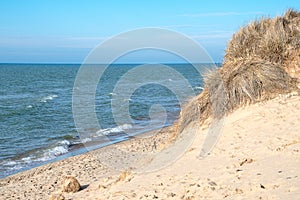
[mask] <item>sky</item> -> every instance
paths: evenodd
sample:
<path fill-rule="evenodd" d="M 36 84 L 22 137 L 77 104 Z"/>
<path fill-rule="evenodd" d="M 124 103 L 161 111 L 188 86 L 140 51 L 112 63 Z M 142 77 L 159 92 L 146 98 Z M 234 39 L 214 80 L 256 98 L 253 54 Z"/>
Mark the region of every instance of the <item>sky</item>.
<path fill-rule="evenodd" d="M 256 19 L 281 15 L 289 8 L 300 10 L 300 0 L 272 1 L 231 1 L 169 0 L 155 0 L 149 1 L 133 0 L 123 1 L 112 0 L 108 1 L 92 0 L 42 0 L 1 0 L 0 5 L 0 63 L 82 63 L 90 52 L 98 45 L 106 40 L 126 31 L 148 27 L 166 28 L 184 34 L 194 40 L 206 50 L 215 62 L 222 62 L 226 46 L 231 37 L 239 28 Z M 126 57 L 122 58 L 120 62 L 177 62 L 176 58 L 155 52 L 145 52 L 141 51 Z"/>

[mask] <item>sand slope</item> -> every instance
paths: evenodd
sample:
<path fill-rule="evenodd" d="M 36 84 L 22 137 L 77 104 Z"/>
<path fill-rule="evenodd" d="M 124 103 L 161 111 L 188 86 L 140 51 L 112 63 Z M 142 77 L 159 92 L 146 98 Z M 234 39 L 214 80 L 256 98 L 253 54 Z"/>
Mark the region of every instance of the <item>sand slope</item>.
<path fill-rule="evenodd" d="M 198 137 L 189 151 L 174 164 L 162 170 L 153 173 L 134 175 L 129 175 L 127 179 L 112 184 L 105 188 L 100 186 L 105 184 L 105 180 L 93 183 L 90 190 L 83 191 L 70 196 L 76 199 L 81 199 L 85 198 L 96 199 L 217 199 L 296 199 L 300 197 L 300 131 L 300 96 L 285 98 L 278 98 L 265 103 L 261 103 L 237 110 L 231 115 L 227 117 L 220 139 L 211 155 L 201 160 L 197 158 L 200 151 L 201 141 L 203 141 L 206 130 L 202 131 L 203 134 Z"/>
<path fill-rule="evenodd" d="M 81 191 L 73 194 L 62 193 L 66 199 L 295 199 L 300 198 L 300 96 L 281 96 L 281 97 L 265 102 L 238 109 L 233 113 L 226 117 L 222 133 L 211 155 L 203 159 L 198 159 L 201 145 L 206 135 L 207 129 L 201 131 L 188 151 L 173 164 L 160 170 L 151 173 L 139 174 L 128 172 L 119 172 L 105 167 L 91 153 L 77 156 L 28 171 L 0 180 L 0 199 L 49 199 L 50 194 L 59 192 L 59 183 L 63 176 L 68 174 L 75 176 L 84 187 Z M 189 131 L 193 130 L 194 125 L 190 125 Z M 129 143 L 134 145 L 134 140 Z"/>

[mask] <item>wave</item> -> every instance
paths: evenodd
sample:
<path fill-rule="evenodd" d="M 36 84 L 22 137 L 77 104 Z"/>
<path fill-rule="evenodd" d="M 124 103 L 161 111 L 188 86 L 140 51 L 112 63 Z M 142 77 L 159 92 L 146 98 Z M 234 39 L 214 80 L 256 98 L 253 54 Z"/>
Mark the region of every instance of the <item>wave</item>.
<path fill-rule="evenodd" d="M 204 88 L 200 86 L 196 86 L 195 89 L 205 90 L 204 89 Z"/>
<path fill-rule="evenodd" d="M 17 162 L 15 161 L 6 161 L 8 162 L 3 162 L 2 165 L 7 166 L 12 166 L 17 165 Z"/>
<path fill-rule="evenodd" d="M 46 96 L 42 98 L 41 98 L 40 102 L 46 103 L 47 101 L 52 100 L 53 100 L 53 99 L 58 97 L 58 95 L 53 94 L 51 95 Z"/>
<path fill-rule="evenodd" d="M 80 141 L 83 143 L 83 144 L 89 142 L 93 141 L 92 140 L 91 138 L 85 138 Z"/>
<path fill-rule="evenodd" d="M 78 136 L 76 136 L 69 134 L 70 135 L 56 136 L 50 137 L 46 140 L 50 141 L 54 141 L 55 139 L 55 141 L 59 140 L 63 140 L 63 141 L 67 140 L 68 141 L 72 141 L 78 139 Z"/>
<path fill-rule="evenodd" d="M 124 124 L 113 128 L 101 129 L 96 132 L 96 135 L 99 136 L 107 136 L 114 133 L 115 135 L 115 133 L 119 133 L 124 132 L 124 131 L 129 129 L 133 127 L 132 126 L 131 124 Z"/>
<path fill-rule="evenodd" d="M 67 140 L 63 140 L 63 141 L 57 143 L 58 145 L 52 148 L 45 151 L 42 158 L 41 158 L 42 160 L 40 161 L 45 161 L 53 159 L 68 152 L 68 149 L 71 143 Z"/>
<path fill-rule="evenodd" d="M 103 136 L 113 136 L 122 135 L 122 133 L 126 133 L 125 132 L 133 127 L 131 124 L 124 124 L 119 126 L 111 128 L 101 129 L 97 131 L 90 134 L 80 136 L 80 140 L 74 141 L 71 145 L 71 146 L 80 144 L 83 145 L 90 143 L 95 144 L 94 142 L 100 142 L 103 140 Z"/>
<path fill-rule="evenodd" d="M 17 158 L 13 158 L 0 161 L 0 170 L 1 174 L 5 174 L 7 175 L 21 171 L 25 169 L 34 167 L 42 163 L 48 162 L 57 158 L 58 157 L 68 153 L 78 148 L 82 147 L 82 145 L 87 144 L 94 141 L 100 141 L 102 136 L 106 136 L 124 133 L 127 130 L 133 127 L 131 124 L 124 124 L 119 126 L 111 128 L 101 129 L 97 131 L 85 138 L 80 139 L 70 135 L 68 135 L 61 137 L 61 141 L 56 142 L 49 147 L 40 149 L 33 152 L 28 152 L 18 156 Z M 78 146 L 75 149 L 74 146 Z"/>
<path fill-rule="evenodd" d="M 52 147 L 48 149 L 41 150 L 32 154 L 28 155 L 28 154 L 23 157 L 13 160 L 15 159 L 8 159 L 1 162 L 0 163 L 0 171 L 4 170 L 5 171 L 9 174 L 12 172 L 24 169 L 28 167 L 29 166 L 33 166 L 42 162 L 44 162 L 52 160 L 61 155 L 65 154 L 69 152 L 69 147 L 71 144 L 68 140 L 64 140 L 57 143 Z"/>

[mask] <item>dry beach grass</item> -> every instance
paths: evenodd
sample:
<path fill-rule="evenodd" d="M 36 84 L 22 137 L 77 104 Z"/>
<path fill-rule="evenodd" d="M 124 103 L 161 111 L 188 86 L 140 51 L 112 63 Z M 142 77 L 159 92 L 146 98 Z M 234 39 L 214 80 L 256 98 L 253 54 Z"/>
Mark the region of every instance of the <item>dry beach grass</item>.
<path fill-rule="evenodd" d="M 255 21 L 244 27 L 234 34 L 227 47 L 222 67 L 218 69 L 214 69 L 204 74 L 205 87 L 203 92 L 198 96 L 189 102 L 186 107 L 182 110 L 181 117 L 179 121 L 181 131 L 191 122 L 196 121 L 203 122 L 211 117 L 219 118 L 241 106 L 262 101 L 271 99 L 281 94 L 285 94 L 299 90 L 300 66 L 300 13 L 291 9 L 286 11 L 284 17 L 268 18 L 262 18 L 261 20 Z"/>

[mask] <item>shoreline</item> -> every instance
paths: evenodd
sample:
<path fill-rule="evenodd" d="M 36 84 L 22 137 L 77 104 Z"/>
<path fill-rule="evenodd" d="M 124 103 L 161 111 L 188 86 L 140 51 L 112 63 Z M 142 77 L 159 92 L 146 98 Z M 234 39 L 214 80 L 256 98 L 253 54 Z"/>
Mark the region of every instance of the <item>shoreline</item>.
<path fill-rule="evenodd" d="M 138 151 L 145 151 L 150 152 L 154 143 L 159 146 L 159 145 L 164 146 L 168 143 L 168 144 L 173 141 L 173 131 L 169 131 L 173 128 L 173 126 L 169 126 L 159 129 L 158 134 L 154 135 L 152 134 L 158 130 L 155 130 L 146 132 L 132 139 L 128 140 L 118 141 L 110 145 L 88 151 L 86 147 L 84 148 L 87 152 L 64 158 L 57 160 L 52 161 L 48 163 L 23 171 L 10 175 L 0 179 L 0 191 L 6 187 L 12 184 L 18 183 L 22 183 L 30 179 L 35 179 L 34 181 L 30 180 L 30 183 L 37 182 L 36 177 L 42 175 L 42 177 L 45 172 L 54 173 L 60 170 L 59 174 L 60 178 L 54 178 L 51 185 L 50 183 L 45 191 L 49 195 L 55 191 L 59 185 L 60 179 L 66 176 L 70 175 L 78 177 L 84 176 L 86 178 L 94 178 L 97 176 L 102 177 L 108 174 L 118 174 L 119 171 L 106 166 L 100 162 L 98 157 L 94 155 L 104 152 L 110 155 L 113 155 L 116 148 L 131 149 L 132 151 L 132 143 L 139 143 L 135 150 Z M 81 161 L 76 167 L 81 169 L 80 171 L 76 171 L 72 168 L 68 169 L 71 165 L 75 164 L 77 161 Z M 39 185 L 33 184 L 39 188 L 44 188 L 42 184 Z M 8 198 L 15 199 L 15 196 L 7 197 Z M 93 174 L 88 170 L 94 169 Z M 97 168 L 98 173 L 94 173 Z M 4 192 L 0 192 L 0 194 L 4 195 Z M 46 181 L 49 178 L 44 177 Z M 86 168 L 88 164 L 89 168 Z"/>
<path fill-rule="evenodd" d="M 26 165 L 28 166 L 22 167 L 22 168 L 11 173 L 5 173 L 9 175 L 6 175 L 0 176 L 0 180 L 16 174 L 20 173 L 39 167 L 56 162 L 58 162 L 65 159 L 83 154 L 88 153 L 91 151 L 96 151 L 103 148 L 113 145 L 116 145 L 120 143 L 125 142 L 132 139 L 142 137 L 152 132 L 170 127 L 172 126 L 170 125 L 166 125 L 160 129 L 147 131 L 134 135 L 126 134 L 125 132 L 113 133 L 112 135 L 106 136 L 102 136 L 106 139 L 100 140 L 92 141 L 84 143 L 83 142 L 72 144 L 74 143 L 70 143 L 70 145 L 68 145 L 68 152 L 67 152 L 56 157 L 50 160 L 37 162 L 38 163 L 30 163 Z"/>
<path fill-rule="evenodd" d="M 165 148 L 172 147 L 178 138 L 174 133 L 174 127 L 168 127 L 152 137 L 138 138 L 126 141 L 83 154 L 71 157 L 26 171 L 10 176 L 0 180 L 0 199 L 49 199 L 50 195 L 59 193 L 63 177 L 69 175 L 76 177 L 83 188 L 77 193 L 61 193 L 67 199 L 127 199 L 152 199 L 156 197 L 163 199 L 169 198 L 180 199 L 203 199 L 207 198 L 220 199 L 232 198 L 236 199 L 255 198 L 267 199 L 296 198 L 300 193 L 300 175 L 299 171 L 300 163 L 299 157 L 300 149 L 300 136 L 297 132 L 300 128 L 300 96 L 291 96 L 287 97 L 283 96 L 274 99 L 238 109 L 226 117 L 225 123 L 219 140 L 211 154 L 204 159 L 196 159 L 200 151 L 201 144 L 206 135 L 207 129 L 201 128 L 193 143 L 184 154 L 168 166 L 156 171 L 145 173 L 137 173 L 133 171 L 119 171 L 106 166 L 96 155 L 105 155 L 114 158 L 116 148 L 134 151 L 138 153 L 144 152 L 159 152 Z M 150 160 L 144 159 L 137 167 L 149 164 Z M 126 159 L 120 154 L 118 159 L 125 163 Z M 158 144 L 154 149 L 154 140 Z M 194 123 L 189 129 L 196 127 Z M 120 179 L 122 175 L 126 176 Z"/>

